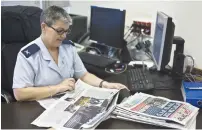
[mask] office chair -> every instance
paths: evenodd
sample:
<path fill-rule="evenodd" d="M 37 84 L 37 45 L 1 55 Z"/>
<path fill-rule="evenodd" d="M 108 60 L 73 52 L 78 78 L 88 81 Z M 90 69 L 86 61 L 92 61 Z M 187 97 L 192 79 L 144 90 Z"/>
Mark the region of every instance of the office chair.
<path fill-rule="evenodd" d="M 8 103 L 15 101 L 16 101 L 14 97 L 12 86 L 13 82 L 13 75 L 16 62 L 17 56 L 18 53 L 23 46 L 27 44 L 25 43 L 18 43 L 12 42 L 14 43 L 6 44 L 4 42 L 4 46 L 1 51 L 1 65 L 2 63 L 1 72 L 1 95 L 4 100 L 2 101 L 6 101 Z"/>
<path fill-rule="evenodd" d="M 16 101 L 14 96 L 12 87 L 13 81 L 13 75 L 17 57 L 17 55 L 21 48 L 27 44 L 28 43 L 40 36 L 41 31 L 39 22 L 40 16 L 42 10 L 41 9 L 37 7 L 27 6 L 2 6 L 2 8 L 3 12 L 1 13 L 2 19 L 2 30 L 1 48 L 2 46 L 1 53 L 1 97 L 2 101 L 9 103 L 15 101 Z M 20 18 L 24 17 L 23 16 L 31 17 L 32 19 L 32 24 L 29 24 L 29 28 L 25 28 L 24 24 L 25 20 Z M 32 31 L 28 31 L 31 27 Z M 29 32 L 30 33 L 25 33 L 25 32 Z M 6 15 L 9 14 L 11 15 Z"/>

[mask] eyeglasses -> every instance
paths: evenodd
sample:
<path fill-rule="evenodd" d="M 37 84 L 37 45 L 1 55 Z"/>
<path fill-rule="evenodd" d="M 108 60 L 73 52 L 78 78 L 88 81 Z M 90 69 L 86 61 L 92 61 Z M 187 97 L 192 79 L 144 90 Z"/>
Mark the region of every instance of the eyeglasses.
<path fill-rule="evenodd" d="M 70 28 L 66 30 L 62 29 L 56 29 L 48 24 L 46 22 L 45 24 L 49 27 L 53 29 L 53 30 L 57 32 L 58 35 L 63 35 L 65 32 L 67 36 L 69 34 L 71 33 L 71 29 Z"/>

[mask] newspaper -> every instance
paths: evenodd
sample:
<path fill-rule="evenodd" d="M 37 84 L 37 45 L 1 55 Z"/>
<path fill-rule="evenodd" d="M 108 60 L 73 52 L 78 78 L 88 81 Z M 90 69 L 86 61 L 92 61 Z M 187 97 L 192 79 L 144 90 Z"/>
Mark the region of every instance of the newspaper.
<path fill-rule="evenodd" d="M 115 110 L 112 112 L 118 117 L 129 118 L 132 120 L 137 120 L 141 122 L 159 125 L 173 128 L 177 128 L 181 129 L 184 128 L 188 128 L 196 117 L 199 109 L 187 103 L 178 101 L 170 100 L 166 98 L 154 96 L 142 93 L 137 93 L 132 96 L 131 96 L 126 100 L 117 106 Z"/>
<path fill-rule="evenodd" d="M 48 109 L 49 107 L 63 96 L 66 94 L 67 97 L 67 94 L 70 99 L 73 98 L 73 99 L 86 89 L 86 87 L 90 87 L 92 86 L 87 86 L 77 85 L 76 87 L 75 85 L 75 90 L 71 91 L 69 91 L 61 93 L 55 95 L 50 98 L 42 99 L 37 101 L 43 108 Z"/>
<path fill-rule="evenodd" d="M 169 128 L 180 129 L 186 130 L 187 128 L 187 130 L 192 129 L 196 129 L 196 117 L 193 118 L 187 126 L 184 126 L 173 123 L 168 123 L 159 121 L 159 123 L 157 120 L 153 120 L 151 117 L 151 119 L 147 117 L 148 118 L 143 119 L 145 118 L 142 118 L 142 116 L 136 116 L 135 118 L 135 115 L 127 115 L 118 113 L 118 115 L 114 114 L 111 115 L 110 118 L 118 119 L 123 120 L 131 121 L 135 122 L 148 124 L 152 125 L 161 126 Z"/>
<path fill-rule="evenodd" d="M 113 89 L 109 89 L 93 87 L 85 83 L 80 80 L 78 80 L 75 85 L 80 89 L 82 85 L 85 89 L 83 91 L 73 98 L 70 98 L 68 92 L 54 103 L 47 109 L 37 118 L 30 124 L 32 124 L 41 127 L 52 127 L 58 129 L 75 129 L 88 128 L 92 128 L 97 125 L 101 121 L 108 117 L 109 114 L 115 109 L 116 103 L 114 99 L 117 99 L 119 90 Z"/>
<path fill-rule="evenodd" d="M 190 122 L 184 126 L 183 125 L 172 122 L 168 122 L 164 120 L 156 119 L 146 116 L 143 116 L 138 114 L 130 113 L 126 113 L 125 111 L 125 113 L 116 109 L 115 109 L 112 115 L 111 114 L 111 118 L 126 120 L 142 123 L 154 125 L 158 126 L 162 126 L 170 128 L 181 129 L 195 129 L 196 125 L 193 125 L 193 122 L 196 122 L 196 116 L 198 113 L 192 118 Z"/>

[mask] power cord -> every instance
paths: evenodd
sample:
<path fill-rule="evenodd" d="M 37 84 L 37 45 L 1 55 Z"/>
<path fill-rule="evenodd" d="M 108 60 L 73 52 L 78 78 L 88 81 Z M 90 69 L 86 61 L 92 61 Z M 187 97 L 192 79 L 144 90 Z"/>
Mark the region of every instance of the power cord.
<path fill-rule="evenodd" d="M 192 64 L 189 64 L 190 62 L 187 63 L 187 65 L 185 65 L 185 69 L 186 68 L 184 72 L 184 78 L 185 76 L 184 80 L 186 80 L 190 82 L 202 82 L 202 76 L 201 75 L 193 74 L 192 73 L 193 69 L 195 65 L 195 63 L 194 58 L 190 55 L 185 55 L 185 62 L 187 58 L 190 58 L 192 62 L 190 63 Z M 189 67 L 189 71 L 188 69 Z"/>
<path fill-rule="evenodd" d="M 182 77 L 183 80 L 191 82 L 202 82 L 202 75 L 194 74 L 192 74 L 193 69 L 195 65 L 195 63 L 194 58 L 190 55 L 185 55 L 185 62 L 187 58 L 190 58 L 191 60 L 191 65 L 190 62 L 184 64 L 187 64 L 183 67 L 185 67 L 184 73 L 183 74 L 175 73 L 177 74 L 181 77 Z"/>
<path fill-rule="evenodd" d="M 135 38 L 127 43 L 128 45 L 135 41 L 136 40 L 142 35 L 140 34 L 138 34 Z"/>
<path fill-rule="evenodd" d="M 129 35 L 133 29 L 133 28 L 132 24 L 131 26 L 128 30 L 124 35 L 124 38 L 128 33 L 129 32 L 130 32 Z"/>
<path fill-rule="evenodd" d="M 150 60 L 153 61 L 152 55 L 150 53 L 146 52 L 145 53 Z"/>
<path fill-rule="evenodd" d="M 190 73 L 191 73 L 194 67 L 195 63 L 194 58 L 190 55 L 185 55 L 185 62 L 187 58 L 190 58 L 192 60 L 192 64 L 191 65 L 187 65 L 186 67 L 186 71 L 187 71 L 187 67 L 190 66 L 189 74 Z M 188 63 L 189 63 L 189 62 L 188 61 Z"/>

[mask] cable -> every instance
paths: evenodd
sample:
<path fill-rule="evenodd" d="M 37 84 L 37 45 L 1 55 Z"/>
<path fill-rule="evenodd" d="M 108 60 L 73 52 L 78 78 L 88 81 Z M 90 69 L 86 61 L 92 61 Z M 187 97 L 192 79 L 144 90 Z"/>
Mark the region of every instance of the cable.
<path fill-rule="evenodd" d="M 193 82 L 202 82 L 202 76 L 200 75 L 196 75 L 189 73 L 179 74 L 181 73 L 175 73 L 179 76 L 181 76 L 179 78 L 186 81 Z"/>
<path fill-rule="evenodd" d="M 150 56 L 151 59 L 152 57 L 152 55 L 148 52 L 144 52 Z"/>
<path fill-rule="evenodd" d="M 150 59 L 148 60 L 152 60 L 153 59 L 149 56 L 151 55 L 148 55 L 145 51 L 146 56 Z"/>
<path fill-rule="evenodd" d="M 189 67 L 191 67 L 189 71 L 189 73 L 191 73 L 194 67 L 195 63 L 194 58 L 190 55 L 185 55 L 185 59 L 188 57 L 192 59 L 192 65 Z M 190 65 L 187 65 L 186 69 L 187 71 L 187 67 Z"/>
<path fill-rule="evenodd" d="M 132 25 L 124 35 L 124 37 L 125 37 L 127 33 L 133 29 Z"/>
<path fill-rule="evenodd" d="M 77 43 L 80 44 L 86 39 L 87 39 L 87 38 L 90 34 L 90 32 L 88 31 L 78 39 Z"/>
<path fill-rule="evenodd" d="M 139 34 L 139 35 L 134 38 L 134 39 L 127 43 L 128 45 L 133 42 L 139 38 L 141 34 Z"/>
<path fill-rule="evenodd" d="M 132 32 L 131 30 L 130 32 L 125 39 L 126 41 L 127 39 L 130 35 Z"/>
<path fill-rule="evenodd" d="M 169 65 L 166 65 L 170 68 L 168 69 L 172 69 L 173 68 Z"/>

